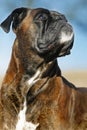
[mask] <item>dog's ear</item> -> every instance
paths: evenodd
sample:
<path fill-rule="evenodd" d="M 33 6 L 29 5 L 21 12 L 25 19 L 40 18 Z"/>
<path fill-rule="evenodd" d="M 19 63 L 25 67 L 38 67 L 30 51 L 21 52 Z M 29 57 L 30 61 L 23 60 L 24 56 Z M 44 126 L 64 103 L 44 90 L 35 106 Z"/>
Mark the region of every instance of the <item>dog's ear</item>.
<path fill-rule="evenodd" d="M 29 9 L 25 8 L 21 7 L 23 8 L 18 8 L 13 11 L 0 25 L 5 32 L 8 33 L 10 30 L 11 23 L 13 22 L 12 27 L 14 29 L 16 29 L 21 22 L 25 17 L 27 14 L 27 10 Z"/>
<path fill-rule="evenodd" d="M 0 26 L 0 28 L 1 26 L 3 30 L 7 33 L 10 31 L 10 27 L 12 20 L 12 16 L 10 14 L 6 19 L 6 20 L 1 23 Z"/>

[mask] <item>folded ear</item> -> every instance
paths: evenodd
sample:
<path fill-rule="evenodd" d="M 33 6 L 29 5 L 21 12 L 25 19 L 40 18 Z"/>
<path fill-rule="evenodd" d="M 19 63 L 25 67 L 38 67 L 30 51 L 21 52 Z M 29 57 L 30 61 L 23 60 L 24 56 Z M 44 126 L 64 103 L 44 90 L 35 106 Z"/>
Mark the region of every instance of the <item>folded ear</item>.
<path fill-rule="evenodd" d="M 6 18 L 7 19 L 0 24 L 0 25 L 5 32 L 8 33 L 10 31 L 10 27 L 12 20 L 12 16 L 10 15 Z"/>
<path fill-rule="evenodd" d="M 21 7 L 23 8 L 18 8 L 13 11 L 0 25 L 5 32 L 8 33 L 10 30 L 11 23 L 13 22 L 12 26 L 13 28 L 14 29 L 18 28 L 17 27 L 20 23 L 25 17 L 27 13 L 27 10 L 29 9 L 25 8 Z"/>

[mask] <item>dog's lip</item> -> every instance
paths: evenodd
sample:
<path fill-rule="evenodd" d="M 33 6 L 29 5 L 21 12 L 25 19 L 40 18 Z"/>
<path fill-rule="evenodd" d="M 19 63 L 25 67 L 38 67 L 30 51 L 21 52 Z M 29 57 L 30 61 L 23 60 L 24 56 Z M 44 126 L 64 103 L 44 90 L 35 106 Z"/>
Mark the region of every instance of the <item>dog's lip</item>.
<path fill-rule="evenodd" d="M 55 47 L 55 42 L 51 42 L 53 43 L 44 44 L 44 46 L 41 42 L 38 47 L 39 47 L 40 50 L 44 51 L 48 50 L 46 51 L 50 50 L 49 51 Z"/>

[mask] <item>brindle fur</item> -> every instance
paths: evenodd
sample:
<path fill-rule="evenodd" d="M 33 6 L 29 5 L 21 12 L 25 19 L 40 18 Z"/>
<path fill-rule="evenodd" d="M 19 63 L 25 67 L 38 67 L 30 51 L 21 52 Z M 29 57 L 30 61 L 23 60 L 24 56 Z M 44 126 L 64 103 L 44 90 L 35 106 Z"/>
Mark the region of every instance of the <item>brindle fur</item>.
<path fill-rule="evenodd" d="M 36 130 L 87 130 L 87 88 L 77 88 L 72 84 L 65 79 L 62 75 L 56 60 L 57 57 L 62 56 L 69 54 L 71 48 L 73 44 L 73 38 L 68 42 L 61 44 L 59 40 L 58 36 L 60 36 L 61 30 L 61 24 L 65 25 L 64 31 L 72 31 L 71 26 L 67 22 L 66 18 L 61 14 L 56 12 L 52 12 L 53 21 L 49 21 L 52 19 L 48 10 L 42 9 L 33 9 L 20 8 L 13 11 L 11 15 L 0 25 L 5 30 L 3 31 L 9 32 L 11 23 L 13 21 L 12 27 L 14 32 L 15 32 L 17 37 L 14 43 L 13 47 L 11 60 L 4 79 L 2 85 L 0 93 L 0 130 L 15 130 L 18 118 L 18 114 L 23 107 L 23 104 L 25 97 L 27 102 L 26 120 L 35 123 L 40 123 Z M 37 15 L 42 12 L 47 12 L 48 17 L 48 21 L 41 25 L 39 29 L 35 22 Z M 37 82 L 31 86 L 26 82 L 36 73 L 39 68 L 40 74 L 36 79 Z M 42 40 L 43 43 L 46 42 L 46 43 L 41 45 L 42 49 L 38 48 L 39 51 L 36 50 L 37 44 L 37 39 L 38 41 Z M 58 40 L 58 43 L 59 44 L 55 43 L 50 46 L 48 45 L 51 41 L 54 42 L 53 40 Z M 44 24 L 46 24 L 46 28 L 43 28 Z M 56 36 L 58 39 L 52 38 Z M 44 54 L 43 48 L 46 50 Z M 44 45 L 47 44 L 48 46 Z M 48 51 L 47 48 L 45 48 L 48 47 Z M 38 52 L 41 51 L 41 53 Z"/>

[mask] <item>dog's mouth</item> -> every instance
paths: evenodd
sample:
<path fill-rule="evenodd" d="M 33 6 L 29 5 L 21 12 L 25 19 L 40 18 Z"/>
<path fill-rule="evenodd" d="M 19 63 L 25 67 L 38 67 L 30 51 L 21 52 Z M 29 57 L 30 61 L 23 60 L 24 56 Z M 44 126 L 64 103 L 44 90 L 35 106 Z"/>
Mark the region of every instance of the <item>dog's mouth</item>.
<path fill-rule="evenodd" d="M 39 43 L 38 46 L 40 53 L 47 52 L 51 51 L 55 46 L 56 43 L 54 42 L 52 42 L 47 44 L 45 43 Z"/>

